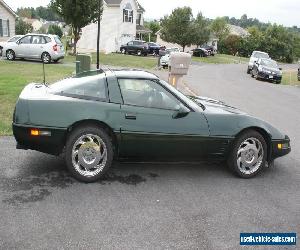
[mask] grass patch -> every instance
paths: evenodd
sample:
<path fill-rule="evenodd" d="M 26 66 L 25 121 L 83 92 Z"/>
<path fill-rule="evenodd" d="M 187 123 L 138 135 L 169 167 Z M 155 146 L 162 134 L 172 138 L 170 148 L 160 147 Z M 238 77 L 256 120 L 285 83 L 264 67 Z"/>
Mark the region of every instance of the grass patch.
<path fill-rule="evenodd" d="M 131 55 L 126 55 L 115 53 L 105 54 L 101 53 L 100 56 L 100 65 L 106 65 L 119 67 L 134 68 L 154 69 L 157 65 L 157 58 L 149 56 L 148 57 Z M 68 55 L 64 60 L 64 62 L 72 63 L 76 61 L 76 57 L 74 56 Z M 91 53 L 92 57 L 92 63 L 96 65 L 97 56 L 96 58 L 96 53 Z"/>
<path fill-rule="evenodd" d="M 11 126 L 14 107 L 17 99 L 22 90 L 28 83 L 33 82 L 43 82 L 42 63 L 28 63 L 18 62 L 0 61 L 0 135 L 8 135 L 12 134 Z M 49 84 L 55 81 L 66 77 L 71 75 L 74 71 L 74 67 L 67 67 L 60 65 L 46 65 L 46 79 Z"/>
<path fill-rule="evenodd" d="M 243 57 L 239 57 L 230 55 L 220 54 L 216 54 L 215 56 L 203 57 L 193 57 L 192 61 L 199 62 L 213 64 L 230 64 L 243 63 L 247 63 L 249 62 L 249 58 Z"/>
<path fill-rule="evenodd" d="M 288 71 L 284 71 L 283 73 L 282 80 L 282 84 L 289 85 L 300 85 L 300 81 L 298 81 L 297 74 L 297 70 L 290 70 Z"/>

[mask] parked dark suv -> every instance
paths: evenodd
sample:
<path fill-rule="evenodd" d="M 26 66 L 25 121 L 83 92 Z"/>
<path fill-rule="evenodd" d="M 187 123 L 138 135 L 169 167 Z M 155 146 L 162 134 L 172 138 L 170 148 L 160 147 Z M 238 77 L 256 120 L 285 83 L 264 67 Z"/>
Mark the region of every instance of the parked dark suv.
<path fill-rule="evenodd" d="M 143 55 L 146 56 L 147 56 L 148 52 L 149 52 L 149 48 L 148 44 L 144 41 L 136 40 L 128 42 L 126 45 L 122 45 L 120 48 L 121 53 L 126 54 L 135 54 L 139 56 Z"/>
<path fill-rule="evenodd" d="M 157 44 L 152 42 L 148 42 L 149 50 L 149 54 L 158 55 L 159 53 L 160 48 L 161 50 L 161 46 Z"/>
<path fill-rule="evenodd" d="M 298 73 L 298 81 L 300 81 L 300 62 L 299 60 Z"/>

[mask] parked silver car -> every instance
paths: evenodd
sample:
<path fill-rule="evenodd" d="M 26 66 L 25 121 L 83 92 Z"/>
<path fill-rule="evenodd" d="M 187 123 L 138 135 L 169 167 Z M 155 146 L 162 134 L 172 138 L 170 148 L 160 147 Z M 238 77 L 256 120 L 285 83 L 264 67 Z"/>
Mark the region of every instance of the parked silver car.
<path fill-rule="evenodd" d="M 24 36 L 22 35 L 17 35 L 12 37 L 8 40 L 3 42 L 0 42 L 0 56 L 4 56 L 3 55 L 2 53 L 4 48 L 6 47 L 7 43 L 15 42 L 21 38 L 22 37 Z"/>
<path fill-rule="evenodd" d="M 15 60 L 15 58 L 41 59 L 45 63 L 51 63 L 51 61 L 58 62 L 59 60 L 64 58 L 65 54 L 64 47 L 61 41 L 58 36 L 54 35 L 42 34 L 28 34 L 23 37 L 15 42 L 10 43 L 6 45 L 3 52 L 5 54 L 8 60 Z"/>

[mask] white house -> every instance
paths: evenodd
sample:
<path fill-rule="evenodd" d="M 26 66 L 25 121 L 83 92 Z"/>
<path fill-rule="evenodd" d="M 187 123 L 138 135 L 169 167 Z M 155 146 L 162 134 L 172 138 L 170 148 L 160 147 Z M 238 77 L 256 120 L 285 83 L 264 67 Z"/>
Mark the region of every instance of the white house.
<path fill-rule="evenodd" d="M 3 0 L 0 0 L 0 41 L 5 41 L 9 39 L 11 37 L 15 35 L 15 23 L 17 15 L 16 14 Z"/>
<path fill-rule="evenodd" d="M 151 32 L 143 26 L 143 14 L 145 10 L 140 5 L 137 0 L 103 0 L 103 11 L 101 23 L 100 48 L 100 52 L 109 53 L 119 51 L 120 46 L 132 40 L 140 38 L 142 34 Z M 81 37 L 77 44 L 77 52 L 89 52 L 96 51 L 97 45 L 97 23 L 91 23 L 82 29 Z"/>

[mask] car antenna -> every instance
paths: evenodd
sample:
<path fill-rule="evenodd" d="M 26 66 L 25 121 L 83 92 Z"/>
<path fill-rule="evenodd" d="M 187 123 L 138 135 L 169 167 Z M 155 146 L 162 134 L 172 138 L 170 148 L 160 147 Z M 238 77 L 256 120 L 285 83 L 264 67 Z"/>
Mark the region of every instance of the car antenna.
<path fill-rule="evenodd" d="M 45 64 L 43 60 L 43 84 L 46 85 L 46 81 L 45 70 Z"/>

